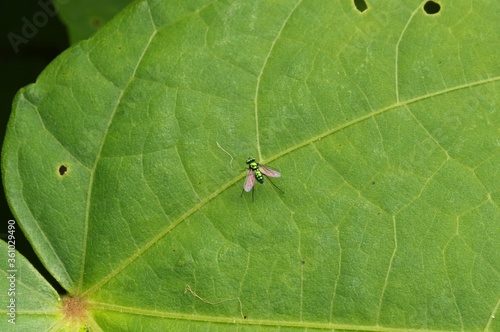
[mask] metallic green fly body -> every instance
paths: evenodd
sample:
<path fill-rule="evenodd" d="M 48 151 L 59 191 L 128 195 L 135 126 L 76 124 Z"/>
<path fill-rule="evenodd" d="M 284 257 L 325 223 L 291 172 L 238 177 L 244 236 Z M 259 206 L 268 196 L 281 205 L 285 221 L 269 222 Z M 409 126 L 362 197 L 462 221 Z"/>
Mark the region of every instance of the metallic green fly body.
<path fill-rule="evenodd" d="M 265 165 L 257 163 L 253 157 L 249 157 L 246 162 L 248 166 L 248 171 L 247 175 L 245 179 L 244 186 L 242 193 L 244 192 L 248 192 L 252 189 L 252 201 L 254 196 L 254 188 L 255 180 L 261 184 L 265 183 L 264 182 L 264 176 L 271 178 L 277 178 L 281 176 L 281 172 L 275 169 Z M 269 179 L 270 181 L 279 191 L 283 193 L 283 191 L 278 187 Z"/>

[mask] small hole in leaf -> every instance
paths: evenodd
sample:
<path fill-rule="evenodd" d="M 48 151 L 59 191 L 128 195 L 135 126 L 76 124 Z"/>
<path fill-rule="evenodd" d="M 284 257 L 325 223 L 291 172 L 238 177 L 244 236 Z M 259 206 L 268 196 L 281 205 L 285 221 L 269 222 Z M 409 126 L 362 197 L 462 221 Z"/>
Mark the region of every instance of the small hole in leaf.
<path fill-rule="evenodd" d="M 354 4 L 357 9 L 359 12 L 363 12 L 367 10 L 367 5 L 365 0 L 354 0 Z"/>
<path fill-rule="evenodd" d="M 440 4 L 437 3 L 433 1 L 427 1 L 424 6 L 423 8 L 426 13 L 431 15 L 435 14 L 439 12 L 441 8 Z"/>
<path fill-rule="evenodd" d="M 304 261 L 306 260 L 302 260 L 301 263 L 301 265 L 305 265 L 306 262 Z"/>
<path fill-rule="evenodd" d="M 58 170 L 60 175 L 63 176 L 67 171 L 67 167 L 64 165 L 60 165 L 59 170 Z"/>
<path fill-rule="evenodd" d="M 247 319 L 247 316 L 245 314 L 244 319 Z"/>

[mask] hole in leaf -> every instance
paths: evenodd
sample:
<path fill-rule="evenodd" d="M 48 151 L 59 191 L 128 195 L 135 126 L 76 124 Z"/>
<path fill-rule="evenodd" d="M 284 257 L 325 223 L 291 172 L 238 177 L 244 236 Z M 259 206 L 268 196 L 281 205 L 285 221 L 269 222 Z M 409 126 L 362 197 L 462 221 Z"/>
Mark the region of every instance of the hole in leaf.
<path fill-rule="evenodd" d="M 67 171 L 67 167 L 64 165 L 60 165 L 59 169 L 59 173 L 62 177 Z"/>
<path fill-rule="evenodd" d="M 441 8 L 440 4 L 437 3 L 433 1 L 427 1 L 424 6 L 423 8 L 426 13 L 431 15 L 435 14 L 439 12 Z"/>
<path fill-rule="evenodd" d="M 365 0 L 354 0 L 354 4 L 356 8 L 359 12 L 363 12 L 367 10 L 367 5 Z"/>

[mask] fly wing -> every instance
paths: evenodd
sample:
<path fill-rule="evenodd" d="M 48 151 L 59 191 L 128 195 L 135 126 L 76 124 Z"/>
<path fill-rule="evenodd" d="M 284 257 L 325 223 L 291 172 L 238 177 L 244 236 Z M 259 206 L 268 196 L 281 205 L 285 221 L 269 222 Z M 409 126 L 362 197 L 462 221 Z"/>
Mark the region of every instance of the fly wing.
<path fill-rule="evenodd" d="M 250 170 L 248 170 L 248 173 L 245 179 L 244 185 L 244 189 L 247 193 L 248 192 L 254 187 L 255 179 L 255 175 L 254 171 Z"/>
<path fill-rule="evenodd" d="M 277 178 L 281 176 L 281 172 L 275 169 L 265 165 L 259 164 L 259 168 L 262 173 L 268 177 Z"/>

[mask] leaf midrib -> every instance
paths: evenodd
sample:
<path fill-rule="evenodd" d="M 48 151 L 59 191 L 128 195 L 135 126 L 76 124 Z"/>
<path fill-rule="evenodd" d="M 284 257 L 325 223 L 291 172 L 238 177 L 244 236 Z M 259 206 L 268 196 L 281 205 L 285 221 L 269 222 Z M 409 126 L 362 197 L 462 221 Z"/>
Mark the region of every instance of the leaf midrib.
<path fill-rule="evenodd" d="M 148 7 L 147 8 L 151 23 L 154 28 L 154 30 L 149 39 L 133 70 L 129 80 L 122 89 L 107 123 L 101 143 L 98 149 L 94 163 L 91 169 L 87 193 L 87 199 L 85 209 L 85 217 L 83 238 L 84 238 L 82 251 L 81 264 L 81 271 L 76 292 L 80 293 L 84 278 L 85 272 L 84 268 L 85 266 L 88 238 L 88 233 L 90 214 L 90 210 L 92 194 L 92 190 L 94 186 L 94 178 L 99 161 L 106 141 L 107 133 L 112 124 L 121 101 L 128 87 L 134 79 L 138 68 L 142 61 L 154 37 L 158 31 L 154 22 L 149 5 L 146 1 Z"/>

